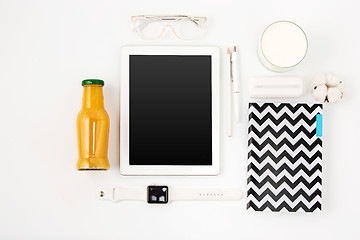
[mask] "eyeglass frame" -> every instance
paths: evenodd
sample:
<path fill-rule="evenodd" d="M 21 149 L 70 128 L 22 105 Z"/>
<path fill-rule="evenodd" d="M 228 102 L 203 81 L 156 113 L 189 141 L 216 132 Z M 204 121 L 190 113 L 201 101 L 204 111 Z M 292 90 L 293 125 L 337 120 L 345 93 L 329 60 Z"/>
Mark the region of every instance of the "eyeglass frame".
<path fill-rule="evenodd" d="M 161 38 L 165 31 L 166 27 L 171 27 L 172 30 L 174 34 L 178 39 L 183 40 L 194 40 L 198 38 L 201 34 L 201 32 L 195 37 L 190 39 L 179 36 L 172 24 L 172 22 L 176 22 L 180 21 L 189 20 L 200 27 L 203 30 L 205 27 L 206 19 L 207 21 L 206 17 L 192 17 L 185 15 L 164 16 L 148 15 L 140 15 L 136 16 L 132 16 L 131 19 L 135 27 L 134 26 L 134 31 L 138 33 L 139 36 L 143 39 L 148 40 L 152 40 L 156 39 Z M 144 28 L 150 23 L 155 21 L 159 21 L 165 23 L 161 32 L 157 37 L 151 38 L 146 38 L 141 34 L 141 30 Z M 135 26 L 135 22 L 140 19 L 149 19 L 143 23 L 139 26 Z M 170 24 L 168 24 L 168 21 L 170 21 Z M 201 25 L 198 24 L 200 23 Z"/>

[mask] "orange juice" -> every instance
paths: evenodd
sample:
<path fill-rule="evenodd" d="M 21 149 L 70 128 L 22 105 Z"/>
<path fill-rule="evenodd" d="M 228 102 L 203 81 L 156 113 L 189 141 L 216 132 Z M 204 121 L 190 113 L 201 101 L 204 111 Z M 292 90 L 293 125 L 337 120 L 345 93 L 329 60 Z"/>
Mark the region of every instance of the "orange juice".
<path fill-rule="evenodd" d="M 82 107 L 79 113 L 77 119 L 78 156 L 79 155 L 77 163 L 77 170 L 105 170 L 109 169 L 109 162 L 107 157 L 110 121 L 107 113 L 104 108 L 103 92 L 102 88 L 104 84 L 104 80 L 94 79 L 89 79 L 81 81 L 84 88 L 83 94 Z"/>

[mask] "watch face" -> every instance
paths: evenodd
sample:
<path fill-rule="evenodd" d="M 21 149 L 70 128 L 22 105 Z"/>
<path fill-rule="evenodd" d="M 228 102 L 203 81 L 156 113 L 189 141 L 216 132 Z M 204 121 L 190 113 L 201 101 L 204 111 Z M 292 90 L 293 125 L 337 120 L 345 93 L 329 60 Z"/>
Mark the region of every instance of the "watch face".
<path fill-rule="evenodd" d="M 166 186 L 148 186 L 148 203 L 152 204 L 156 203 L 157 204 L 163 204 L 168 203 L 168 187 Z"/>

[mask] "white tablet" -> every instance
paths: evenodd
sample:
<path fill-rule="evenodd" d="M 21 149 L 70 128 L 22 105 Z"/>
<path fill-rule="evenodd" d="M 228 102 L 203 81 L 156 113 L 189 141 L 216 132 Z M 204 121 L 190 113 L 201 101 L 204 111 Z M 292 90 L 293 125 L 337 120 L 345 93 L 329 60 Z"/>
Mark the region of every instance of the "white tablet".
<path fill-rule="evenodd" d="M 122 48 L 121 59 L 120 110 L 120 172 L 124 175 L 215 175 L 219 173 L 220 157 L 219 110 L 219 51 L 218 47 L 198 46 L 127 46 Z"/>

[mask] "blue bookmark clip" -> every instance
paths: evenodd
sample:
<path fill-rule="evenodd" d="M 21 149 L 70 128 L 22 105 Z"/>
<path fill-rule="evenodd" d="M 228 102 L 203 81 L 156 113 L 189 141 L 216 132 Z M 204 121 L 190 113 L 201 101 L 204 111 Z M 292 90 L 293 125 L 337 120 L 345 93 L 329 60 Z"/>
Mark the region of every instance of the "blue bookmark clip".
<path fill-rule="evenodd" d="M 316 136 L 318 137 L 322 137 L 323 133 L 322 135 L 322 130 L 323 126 L 322 125 L 323 115 L 321 114 L 317 114 L 316 117 Z"/>

